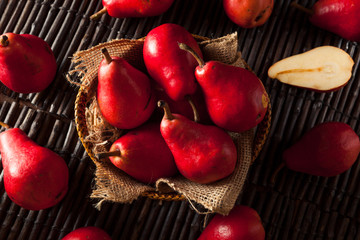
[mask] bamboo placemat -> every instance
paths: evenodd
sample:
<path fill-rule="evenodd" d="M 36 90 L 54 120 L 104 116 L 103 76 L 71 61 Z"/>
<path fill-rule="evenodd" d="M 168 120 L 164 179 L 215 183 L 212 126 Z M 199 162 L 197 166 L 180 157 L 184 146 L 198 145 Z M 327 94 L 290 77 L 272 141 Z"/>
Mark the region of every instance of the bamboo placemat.
<path fill-rule="evenodd" d="M 74 105 L 78 88 L 68 83 L 65 74 L 72 67 L 70 58 L 74 52 L 87 49 L 100 43 L 119 38 L 137 39 L 143 37 L 153 28 L 163 23 L 170 22 L 182 25 L 190 32 L 204 37 L 215 38 L 237 31 L 239 35 L 239 50 L 246 61 L 263 82 L 270 96 L 272 105 L 272 124 L 268 139 L 259 156 L 251 167 L 244 191 L 240 195 L 237 202 L 250 206 L 257 210 L 262 219 L 268 239 L 360 239 L 360 186 L 360 165 L 359 161 L 348 171 L 336 177 L 328 178 L 316 177 L 283 169 L 273 184 L 269 179 L 280 163 L 282 151 L 293 143 L 307 130 L 318 123 L 331 120 L 346 122 L 360 135 L 359 119 L 360 109 L 359 45 L 311 25 L 306 15 L 290 7 L 290 0 L 275 0 L 274 10 L 266 25 L 253 29 L 242 29 L 231 22 L 225 15 L 221 1 L 214 0 L 202 1 L 176 0 L 171 8 L 161 16 L 137 19 L 115 19 L 106 15 L 97 21 L 90 21 L 89 16 L 102 8 L 101 0 L 24 0 L 20 1 L 2 0 L 0 4 L 0 33 L 10 32 L 34 34 L 46 40 L 54 51 L 58 65 L 58 72 L 52 85 L 45 91 L 35 94 L 17 94 L 0 85 L 0 120 L 24 130 L 36 142 L 53 150 L 63 156 L 70 169 L 70 186 L 68 194 L 60 204 L 52 208 L 36 212 L 23 209 L 12 203 L 4 191 L 2 173 L 0 177 L 0 239 L 59 239 L 69 232 L 79 227 L 92 225 L 103 228 L 115 239 L 196 239 L 211 216 L 198 215 L 186 201 L 160 201 L 142 198 L 130 204 L 105 203 L 99 212 L 95 209 L 89 197 L 93 186 L 94 166 L 78 138 L 74 121 Z M 351 80 L 343 89 L 332 93 L 318 93 L 288 86 L 267 77 L 267 70 L 277 60 L 322 45 L 332 45 L 343 49 L 353 57 L 355 64 Z M 298 3 L 310 8 L 316 0 L 299 0 Z"/>

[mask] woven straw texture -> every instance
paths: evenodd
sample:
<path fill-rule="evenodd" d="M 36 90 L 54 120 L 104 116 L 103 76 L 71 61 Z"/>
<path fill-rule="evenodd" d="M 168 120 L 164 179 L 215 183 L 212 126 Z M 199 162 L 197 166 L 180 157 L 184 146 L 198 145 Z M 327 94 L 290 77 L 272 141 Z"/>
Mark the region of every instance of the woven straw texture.
<path fill-rule="evenodd" d="M 360 86 L 359 64 L 360 60 L 360 45 L 317 27 L 311 24 L 307 15 L 291 6 L 292 0 L 275 0 L 273 13 L 264 25 L 253 29 L 244 29 L 231 22 L 224 12 L 221 0 L 198 1 L 190 0 L 176 0 L 167 12 L 157 17 L 117 19 L 105 14 L 94 22 L 88 18 L 103 7 L 101 0 L 0 0 L 0 32 L 29 33 L 41 37 L 50 44 L 58 64 L 58 71 L 52 84 L 43 92 L 31 94 L 17 94 L 0 84 L 0 120 L 14 127 L 19 127 L 40 145 L 45 146 L 61 155 L 68 165 L 70 172 L 70 182 L 68 194 L 57 206 L 40 211 L 29 211 L 18 206 L 10 200 L 4 189 L 2 165 L 0 164 L 0 240 L 59 240 L 72 230 L 85 226 L 97 226 L 107 231 L 114 240 L 196 240 L 213 215 L 199 214 L 188 201 L 160 201 L 151 197 L 173 199 L 174 195 L 165 195 L 149 192 L 130 203 L 102 202 L 100 211 L 93 206 L 99 202 L 90 197 L 95 187 L 95 173 L 97 168 L 80 140 L 76 127 L 74 110 L 80 87 L 68 82 L 65 75 L 75 67 L 72 61 L 73 54 L 116 39 L 141 39 L 153 28 L 164 23 L 177 23 L 193 34 L 211 39 L 215 39 L 238 32 L 238 51 L 249 66 L 263 82 L 271 101 L 271 125 L 268 137 L 257 157 L 250 167 L 242 190 L 235 203 L 250 206 L 258 212 L 266 232 L 266 240 L 345 240 L 360 240 L 360 163 L 359 158 L 349 170 L 335 177 L 327 178 L 298 173 L 285 168 L 279 172 L 275 181 L 270 181 L 274 172 L 282 162 L 282 152 L 315 125 L 327 121 L 339 121 L 349 124 L 360 136 L 360 100 L 359 96 Z M 353 74 L 347 85 L 335 92 L 321 93 L 289 86 L 268 78 L 267 71 L 272 64 L 286 57 L 325 45 L 336 46 L 346 51 L 354 60 Z M 297 0 L 298 4 L 311 8 L 317 0 Z"/>

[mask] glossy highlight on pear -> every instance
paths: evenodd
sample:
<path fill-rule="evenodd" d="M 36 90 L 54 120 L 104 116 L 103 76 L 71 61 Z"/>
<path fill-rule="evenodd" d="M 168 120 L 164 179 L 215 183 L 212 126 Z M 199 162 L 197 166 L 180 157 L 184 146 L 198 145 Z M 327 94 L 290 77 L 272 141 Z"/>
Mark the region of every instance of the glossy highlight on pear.
<path fill-rule="evenodd" d="M 195 70 L 195 76 L 203 93 L 210 118 L 214 124 L 226 130 L 236 132 L 243 132 L 257 126 L 264 118 L 269 105 L 269 100 L 268 95 L 260 79 L 255 74 L 248 70 L 243 68 L 230 65 L 217 61 L 212 61 L 204 62 L 202 58 L 189 46 L 183 43 L 178 43 L 180 49 L 190 53 L 198 63 L 198 65 Z"/>
<path fill-rule="evenodd" d="M 114 165 L 135 179 L 146 184 L 154 184 L 158 179 L 163 178 L 172 177 L 178 173 L 172 154 L 170 150 L 161 135 L 160 131 L 160 127 L 158 123 L 149 122 L 135 129 L 131 130 L 122 136 L 113 143 L 109 151 L 98 155 L 98 159 L 109 158 Z"/>
<path fill-rule="evenodd" d="M 42 210 L 54 206 L 62 200 L 68 191 L 69 171 L 66 163 L 63 158 L 49 149 L 38 145 L 21 130 L 18 128 L 11 128 L 0 134 L 0 153 L 2 158 L 2 162 L 4 170 L 4 184 L 6 193 L 13 202 L 22 207 L 29 210 Z"/>
<path fill-rule="evenodd" d="M 109 124 L 120 129 L 130 129 L 135 128 L 146 122 L 152 114 L 156 106 L 155 95 L 150 83 L 149 77 L 144 73 L 134 67 L 124 59 L 116 56 L 112 57 L 105 47 L 101 51 L 104 57 L 99 66 L 98 73 L 97 100 L 102 115 Z"/>
<path fill-rule="evenodd" d="M 180 114 L 186 117 L 195 121 L 195 122 L 199 122 L 205 124 L 212 124 L 210 117 L 206 108 L 206 105 L 202 90 L 199 87 L 194 94 L 190 96 L 190 95 L 185 96 L 185 99 L 176 101 L 172 100 L 166 93 L 165 90 L 160 87 L 154 82 L 154 89 L 157 101 L 162 100 L 166 101 L 172 111 L 172 112 Z M 159 116 L 159 119 L 162 115 L 162 111 L 158 109 L 160 111 L 156 111 L 156 116 Z M 194 113 L 192 105 L 198 110 Z"/>
<path fill-rule="evenodd" d="M 320 28 L 324 29 L 328 31 L 336 34 L 341 37 L 351 41 L 360 41 L 360 30 L 358 26 L 360 25 L 360 20 L 359 16 L 360 8 L 360 2 L 352 0 L 317 0 L 310 10 L 295 2 L 292 2 L 290 5 L 306 13 L 309 17 L 309 21 L 314 25 Z"/>
<path fill-rule="evenodd" d="M 265 230 L 260 217 L 258 213 L 252 208 L 245 205 L 237 205 L 230 211 L 229 215 L 225 216 L 218 214 L 214 216 L 201 234 L 198 240 L 234 240 L 238 239 L 265 240 Z"/>
<path fill-rule="evenodd" d="M 102 0 L 103 8 L 94 14 L 90 16 L 90 20 L 96 20 L 102 16 L 103 14 L 108 13 L 111 17 L 120 18 L 133 18 L 148 17 L 160 15 L 165 12 L 170 8 L 174 1 L 175 0 L 149 0 L 145 1 L 141 0 Z"/>
<path fill-rule="evenodd" d="M 171 113 L 168 104 L 163 101 L 158 101 L 158 106 L 164 108 L 164 116 L 161 122 L 160 127 L 161 134 L 173 155 L 177 167 L 182 176 L 193 182 L 201 184 L 210 184 L 225 178 L 232 174 L 235 168 L 237 160 L 237 149 L 231 137 L 222 129 L 213 125 L 204 125 L 193 121 L 179 114 Z"/>
<path fill-rule="evenodd" d="M 186 96 L 195 94 L 198 88 L 194 74 L 194 71 L 197 65 L 197 61 L 189 53 L 179 49 L 178 42 L 182 42 L 190 46 L 199 56 L 203 56 L 201 50 L 195 38 L 183 27 L 177 24 L 166 23 L 154 28 L 146 35 L 143 48 L 143 56 L 146 68 L 151 78 L 158 83 L 160 87 L 164 89 L 166 93 L 172 100 L 177 101 L 184 100 Z"/>
<path fill-rule="evenodd" d="M 261 26 L 267 22 L 272 13 L 274 4 L 274 0 L 223 0 L 223 7 L 227 16 L 228 16 L 230 20 L 239 26 L 245 28 L 252 28 Z"/>
<path fill-rule="evenodd" d="M 11 90 L 15 92 L 27 94 L 40 92 L 46 89 L 52 82 L 56 74 L 57 69 L 57 65 L 55 57 L 49 45 L 42 39 L 34 35 L 28 34 L 17 34 L 9 32 L 1 35 L 0 38 L 0 81 Z"/>

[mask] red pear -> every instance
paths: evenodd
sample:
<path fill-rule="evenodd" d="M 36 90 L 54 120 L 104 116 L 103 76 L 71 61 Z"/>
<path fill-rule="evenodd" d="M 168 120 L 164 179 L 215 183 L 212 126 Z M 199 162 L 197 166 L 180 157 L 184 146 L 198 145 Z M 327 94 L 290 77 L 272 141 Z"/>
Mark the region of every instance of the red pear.
<path fill-rule="evenodd" d="M 57 68 L 56 60 L 52 51 L 48 44 L 42 39 L 34 35 L 26 34 L 6 33 L 0 36 L 0 81 L 11 90 L 20 93 L 30 93 L 39 92 L 48 87 L 53 80 L 55 76 Z"/>
<path fill-rule="evenodd" d="M 192 53 L 199 63 L 195 71 L 196 78 L 203 92 L 209 115 L 214 123 L 218 126 L 230 131 L 237 132 L 243 132 L 257 126 L 263 119 L 267 111 L 269 100 L 267 93 L 260 79 L 253 73 L 246 69 L 222 63 L 218 61 L 211 61 L 205 62 L 187 45 L 180 43 L 180 48 Z"/>
<path fill-rule="evenodd" d="M 121 18 L 134 17 L 147 17 L 156 16 L 161 14 L 167 11 L 170 7 L 173 4 L 174 0 L 149 0 L 145 1 L 141 0 L 101 0 L 104 7 L 103 9 L 91 16 L 91 19 L 95 19 L 107 12 L 111 17 Z"/>
<path fill-rule="evenodd" d="M 253 209 L 247 206 L 242 205 L 238 205 L 233 208 L 227 216 L 216 214 L 211 220 L 198 239 L 199 240 L 252 240 L 265 240 L 265 231 L 261 221 L 260 217 L 257 212 Z"/>
<path fill-rule="evenodd" d="M 194 70 L 197 65 L 196 60 L 188 53 L 179 49 L 178 42 L 182 42 L 187 44 L 193 48 L 196 53 L 202 56 L 202 54 L 197 42 L 191 34 L 182 26 L 175 24 L 166 23 L 151 30 L 146 36 L 143 48 L 143 56 L 147 70 L 150 75 L 165 91 L 168 96 L 175 101 L 184 100 L 185 96 L 194 94 L 197 88 L 197 84 L 195 80 Z"/>
<path fill-rule="evenodd" d="M 183 100 L 175 101 L 170 98 L 166 93 L 165 90 L 159 87 L 154 87 L 157 101 L 158 100 L 163 100 L 167 102 L 170 108 L 173 113 L 181 114 L 189 119 L 195 120 L 193 109 L 191 105 L 193 103 L 196 108 L 198 113 L 198 117 L 197 121 L 204 124 L 210 124 L 211 120 L 206 108 L 206 105 L 201 88 L 197 88 L 196 92 L 189 98 Z M 163 115 L 161 111 L 161 116 Z"/>
<path fill-rule="evenodd" d="M 69 233 L 64 237 L 60 240 L 111 240 L 111 238 L 107 232 L 100 228 L 92 226 L 86 226 L 88 227 L 83 227 L 76 229 L 73 231 Z"/>
<path fill-rule="evenodd" d="M 99 156 L 100 159 L 107 155 L 112 155 L 110 158 L 111 162 L 117 167 L 139 181 L 146 183 L 153 183 L 160 178 L 173 176 L 178 172 L 171 152 L 161 135 L 160 131 L 160 127 L 158 123 L 148 123 L 130 131 L 126 134 L 122 136 L 111 145 L 110 152 Z"/>
<path fill-rule="evenodd" d="M 273 9 L 274 0 L 223 0 L 223 6 L 226 14 L 230 20 L 241 27 L 246 28 L 252 28 L 263 25 L 267 21 L 271 14 Z"/>
<path fill-rule="evenodd" d="M 222 129 L 212 125 L 205 125 L 197 123 L 179 114 L 172 114 L 166 102 L 160 100 L 157 105 L 163 108 L 165 113 L 160 126 L 161 133 L 172 153 L 177 167 L 181 174 L 186 178 L 194 182 L 204 184 L 211 183 L 229 176 L 234 170 L 237 159 L 237 150 L 235 145 L 230 136 Z"/>
<path fill-rule="evenodd" d="M 360 141 L 358 136 L 350 126 L 344 123 L 338 122 L 325 122 L 327 123 L 322 123 L 312 128 L 301 137 L 299 141 L 294 144 L 284 151 L 283 158 L 287 167 L 292 170 L 318 176 L 331 177 L 342 173 L 349 169 L 354 163 L 356 161 L 360 151 Z"/>
<path fill-rule="evenodd" d="M 309 21 L 316 26 L 338 35 L 348 40 L 355 41 L 360 41 L 360 30 L 358 26 L 360 25 L 360 2 L 356 0 L 320 0 L 315 3 L 311 9 L 307 9 L 295 3 L 292 5 L 309 13 L 310 16 Z"/>
<path fill-rule="evenodd" d="M 148 120 L 156 106 L 154 94 L 150 84 L 150 80 L 148 76 L 128 63 L 125 59 L 116 56 L 111 57 L 105 48 L 103 51 L 105 57 L 100 64 L 98 74 L 98 79 L 97 98 L 100 110 L 104 118 L 112 125 L 121 129 L 131 129 L 139 126 Z"/>
<path fill-rule="evenodd" d="M 29 210 L 39 210 L 48 208 L 53 206 L 60 202 L 66 194 L 68 189 L 68 183 L 69 173 L 67 165 L 64 159 L 49 149 L 38 145 L 27 136 L 23 131 L 18 128 L 11 128 L 0 134 L 0 151 L 2 158 L 2 162 L 4 170 L 4 182 L 5 190 L 11 200 L 18 205 Z"/>

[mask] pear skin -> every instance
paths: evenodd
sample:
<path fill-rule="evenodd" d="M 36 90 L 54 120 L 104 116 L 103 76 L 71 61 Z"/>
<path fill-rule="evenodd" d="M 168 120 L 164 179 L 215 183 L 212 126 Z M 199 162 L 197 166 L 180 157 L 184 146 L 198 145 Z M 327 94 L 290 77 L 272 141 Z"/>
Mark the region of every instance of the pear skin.
<path fill-rule="evenodd" d="M 223 7 L 226 14 L 232 22 L 243 28 L 252 28 L 260 26 L 264 24 L 268 20 L 272 13 L 274 4 L 274 0 L 223 0 Z"/>
<path fill-rule="evenodd" d="M 189 46 L 183 43 L 178 43 L 179 48 L 193 55 L 194 59 L 198 62 L 195 72 L 195 76 L 202 90 L 209 116 L 214 124 L 226 130 L 234 132 L 243 132 L 255 127 L 264 119 L 269 105 L 269 97 L 260 79 L 252 72 L 246 69 L 240 67 L 234 66 L 217 61 L 210 61 L 206 62 Z"/>
<path fill-rule="evenodd" d="M 0 134 L 0 150 L 4 171 L 4 182 L 5 190 L 11 200 L 18 205 L 29 210 L 42 210 L 53 206 L 60 202 L 66 194 L 68 189 L 68 184 L 69 172 L 68 167 L 64 159 L 49 149 L 38 145 L 32 140 L 21 130 L 17 128 L 12 128 Z"/>
<path fill-rule="evenodd" d="M 24 94 L 38 92 L 42 91 L 48 87 L 54 79 L 57 69 L 57 65 L 55 57 L 49 45 L 42 39 L 34 35 L 26 34 L 6 33 L 0 36 L 0 81 L 6 86 L 13 91 Z"/>
<path fill-rule="evenodd" d="M 157 101 L 162 100 L 166 101 L 170 108 L 173 113 L 181 114 L 189 119 L 195 120 L 194 113 L 191 104 L 195 104 L 199 117 L 198 122 L 205 124 L 213 124 L 207 110 L 205 100 L 201 88 L 197 88 L 196 92 L 190 97 L 192 98 L 187 98 L 183 100 L 175 101 L 170 98 L 166 93 L 165 90 L 159 87 L 154 87 L 155 92 Z M 158 108 L 157 115 L 161 119 L 163 115 L 163 111 Z"/>
<path fill-rule="evenodd" d="M 122 129 L 130 129 L 135 128 L 146 122 L 152 114 L 156 106 L 155 95 L 151 86 L 150 81 L 147 75 L 134 67 L 124 59 L 116 56 L 111 57 L 105 47 L 102 51 L 105 57 L 101 62 L 99 67 L 98 74 L 97 99 L 99 107 L 103 117 L 113 126 Z"/>
<path fill-rule="evenodd" d="M 184 100 L 185 96 L 194 94 L 197 88 L 197 84 L 195 79 L 194 72 L 197 62 L 190 54 L 179 49 L 178 42 L 184 42 L 190 46 L 202 57 L 202 53 L 198 44 L 192 35 L 183 27 L 179 25 L 170 23 L 165 23 L 151 30 L 145 38 L 143 50 L 143 56 L 146 67 L 149 74 L 165 91 L 168 96 L 175 101 L 179 101 Z"/>
<path fill-rule="evenodd" d="M 193 121 L 179 114 L 172 114 L 167 104 L 163 101 L 159 101 L 158 105 L 164 108 L 165 113 L 160 125 L 160 129 L 161 133 L 173 155 L 177 167 L 180 173 L 186 178 L 194 182 L 202 184 L 206 184 L 214 182 L 229 176 L 234 171 L 237 160 L 237 150 L 235 145 L 228 133 L 216 126 L 212 125 L 204 125 Z"/>
<path fill-rule="evenodd" d="M 174 0 L 149 0 L 145 1 L 141 0 L 116 0 L 118 1 L 110 0 L 103 0 L 102 2 L 104 7 L 98 12 L 93 15 L 89 18 L 93 20 L 99 18 L 102 14 L 107 13 L 112 17 L 119 18 L 135 18 L 155 16 L 160 15 L 168 10 L 172 4 L 173 4 Z"/>
<path fill-rule="evenodd" d="M 218 126 L 229 131 L 238 132 L 243 132 L 257 126 L 265 117 L 269 104 L 269 97 L 262 83 L 255 74 L 245 69 L 238 67 L 225 64 L 215 61 L 209 61 L 202 67 L 198 66 L 195 74 L 200 86 L 203 91 L 208 111 L 212 121 Z"/>
<path fill-rule="evenodd" d="M 78 239 L 95 240 L 112 240 L 112 239 L 108 233 L 104 230 L 101 228 L 93 226 L 88 226 L 84 227 L 81 227 L 74 230 L 69 233 L 60 240 L 74 240 Z"/>
<path fill-rule="evenodd" d="M 230 211 L 229 215 L 225 216 L 218 214 L 214 216 L 201 234 L 198 240 L 233 240 L 238 239 L 261 240 L 265 240 L 265 230 L 262 224 L 261 218 L 257 212 L 253 208 L 243 205 L 237 205 Z"/>
<path fill-rule="evenodd" d="M 153 123 L 151 122 L 131 130 L 113 143 L 110 149 L 110 152 L 118 152 L 118 155 L 110 157 L 111 162 L 117 167 L 122 170 L 135 179 L 146 184 L 151 184 L 156 182 L 160 178 L 171 177 L 178 173 L 172 154 L 170 150 L 161 135 L 159 123 Z"/>
<path fill-rule="evenodd" d="M 339 122 L 325 122 L 314 127 L 304 134 L 298 141 L 283 152 L 283 158 L 286 166 L 292 170 L 318 176 L 331 177 L 342 173 L 348 170 L 354 163 L 356 161 L 360 151 L 360 142 L 358 136 L 349 125 Z"/>
<path fill-rule="evenodd" d="M 346 0 L 318 0 L 312 7 L 312 12 L 309 19 L 311 23 L 316 26 L 338 35 L 342 37 L 351 41 L 360 41 L 360 31 L 358 26 L 360 25 L 360 19 L 358 15 L 360 11 L 360 4 L 358 1 Z"/>

